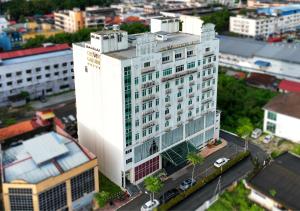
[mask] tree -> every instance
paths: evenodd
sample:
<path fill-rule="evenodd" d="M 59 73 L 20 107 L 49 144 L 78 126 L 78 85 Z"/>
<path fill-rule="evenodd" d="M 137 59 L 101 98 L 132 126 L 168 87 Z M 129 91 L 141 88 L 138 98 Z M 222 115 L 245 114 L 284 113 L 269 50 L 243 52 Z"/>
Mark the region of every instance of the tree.
<path fill-rule="evenodd" d="M 104 207 L 108 200 L 110 195 L 108 192 L 102 191 L 98 193 L 96 193 L 94 197 L 99 206 L 100 207 Z"/>
<path fill-rule="evenodd" d="M 150 30 L 149 27 L 142 23 L 138 22 L 135 22 L 131 23 L 127 23 L 121 24 L 120 29 L 128 32 L 128 34 L 134 34 L 148 32 Z"/>
<path fill-rule="evenodd" d="M 154 198 L 154 194 L 160 191 L 163 186 L 163 184 L 161 180 L 157 177 L 153 176 L 151 176 L 147 177 L 144 181 L 145 188 L 149 193 L 150 191 L 150 199 L 153 203 Z"/>
<path fill-rule="evenodd" d="M 215 28 L 217 32 L 221 33 L 225 31 L 228 31 L 229 25 L 229 19 L 231 14 L 230 13 L 228 9 L 224 9 L 213 13 L 209 15 L 202 16 L 201 18 L 204 22 L 205 23 L 211 23 L 215 24 Z"/>
<path fill-rule="evenodd" d="M 192 176 L 192 180 L 194 180 L 194 173 L 195 167 L 198 163 L 199 164 L 203 163 L 204 159 L 202 156 L 197 154 L 197 153 L 192 152 L 187 155 L 187 160 L 193 165 Z"/>
<path fill-rule="evenodd" d="M 237 133 L 242 137 L 247 137 L 253 130 L 253 126 L 250 119 L 245 117 L 238 119 L 238 123 L 239 125 L 237 129 Z"/>

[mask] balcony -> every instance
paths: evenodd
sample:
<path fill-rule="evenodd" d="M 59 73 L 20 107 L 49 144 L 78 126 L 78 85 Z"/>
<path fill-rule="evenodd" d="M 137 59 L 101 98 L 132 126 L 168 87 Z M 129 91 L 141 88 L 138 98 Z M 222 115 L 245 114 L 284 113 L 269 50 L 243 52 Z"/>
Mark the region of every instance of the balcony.
<path fill-rule="evenodd" d="M 206 81 L 211 79 L 215 76 L 212 74 L 211 75 L 203 76 L 203 81 Z"/>
<path fill-rule="evenodd" d="M 143 124 L 142 128 L 145 129 L 150 128 L 148 127 L 153 127 L 155 125 L 155 121 L 153 119 L 151 122 L 144 124 Z"/>
<path fill-rule="evenodd" d="M 171 114 L 167 114 L 165 117 L 165 120 L 167 120 L 171 119 Z"/>
<path fill-rule="evenodd" d="M 148 88 L 154 86 L 155 85 L 155 81 L 149 81 L 151 82 L 146 82 L 142 84 L 142 88 L 145 89 L 143 88 Z"/>
<path fill-rule="evenodd" d="M 142 98 L 142 102 L 144 102 L 155 99 L 157 97 L 153 94 L 151 95 L 149 95 Z"/>
<path fill-rule="evenodd" d="M 167 89 L 165 92 L 165 94 L 169 94 L 173 91 L 171 89 Z"/>
<path fill-rule="evenodd" d="M 142 116 L 148 115 L 154 113 L 156 111 L 153 109 L 149 109 L 151 110 L 148 110 L 142 113 Z"/>

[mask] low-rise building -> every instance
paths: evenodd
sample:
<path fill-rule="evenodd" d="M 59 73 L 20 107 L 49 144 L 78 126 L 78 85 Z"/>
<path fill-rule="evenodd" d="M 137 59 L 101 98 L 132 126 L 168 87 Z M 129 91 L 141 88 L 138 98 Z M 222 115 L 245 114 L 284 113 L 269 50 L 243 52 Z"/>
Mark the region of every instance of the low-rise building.
<path fill-rule="evenodd" d="M 296 30 L 296 29 L 300 24 L 300 5 L 289 5 L 287 6 L 276 7 L 264 8 L 258 9 L 255 14 L 247 15 L 239 15 L 230 17 L 230 26 L 229 30 L 232 32 L 243 35 L 249 37 L 253 37 L 262 36 L 267 37 L 275 33 L 280 33 L 292 30 Z"/>
<path fill-rule="evenodd" d="M 300 83 L 298 82 L 286 80 L 282 80 L 279 84 L 278 88 L 280 92 L 286 93 L 291 92 L 295 92 L 300 93 Z"/>
<path fill-rule="evenodd" d="M 73 140 L 63 136 L 55 132 L 48 132 L 20 142 L 3 149 L 2 157 L 3 181 L 3 197 L 4 207 L 6 211 L 29 210 L 37 211 L 40 210 L 77 210 L 86 206 L 91 206 L 94 193 L 98 192 L 99 186 L 97 160 L 95 156 Z"/>
<path fill-rule="evenodd" d="M 226 67 L 227 67 L 248 72 L 253 72 L 266 74 L 274 76 L 280 79 L 284 79 L 296 81 L 300 81 L 300 56 L 300 45 L 295 43 L 293 44 L 285 43 L 273 44 L 255 40 L 247 38 L 241 38 L 226 36 L 220 36 L 220 65 Z"/>
<path fill-rule="evenodd" d="M 251 191 L 249 197 L 249 199 L 259 204 L 265 208 L 269 210 L 279 211 L 282 210 L 300 210 L 300 205 L 299 201 L 300 195 L 300 157 L 296 155 L 288 153 L 284 153 L 272 161 L 260 171 L 260 172 L 247 182 L 247 186 Z"/>
<path fill-rule="evenodd" d="M 300 93 L 289 93 L 287 94 L 282 94 L 275 97 L 264 106 L 264 132 L 266 132 L 282 138 L 290 140 L 294 142 L 300 143 Z"/>
<path fill-rule="evenodd" d="M 16 95 L 22 92 L 27 92 L 30 98 L 32 99 L 61 92 L 72 89 L 74 89 L 73 70 L 73 66 L 72 49 L 67 44 L 51 45 L 36 48 L 21 50 L 0 53 L 0 105 L 9 105 L 10 103 L 8 97 Z"/>
<path fill-rule="evenodd" d="M 105 19 L 107 18 L 111 18 L 115 17 L 116 13 L 116 9 L 108 7 L 103 7 L 95 6 L 91 7 L 86 7 L 84 13 L 85 28 L 95 28 L 106 25 L 105 24 Z"/>

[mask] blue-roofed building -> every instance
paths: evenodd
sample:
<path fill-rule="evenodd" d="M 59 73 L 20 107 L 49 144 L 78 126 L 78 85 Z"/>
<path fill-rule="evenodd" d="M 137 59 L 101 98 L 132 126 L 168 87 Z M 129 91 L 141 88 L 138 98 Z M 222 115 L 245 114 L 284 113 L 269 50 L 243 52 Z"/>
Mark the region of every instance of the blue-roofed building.
<path fill-rule="evenodd" d="M 6 32 L 0 32 L 0 52 L 3 51 L 8 51 L 12 50 L 12 45 L 10 37 L 8 36 Z"/>
<path fill-rule="evenodd" d="M 256 14 L 240 15 L 230 17 L 230 31 L 235 33 L 249 37 L 259 37 L 257 36 L 269 37 L 270 35 L 283 33 L 291 31 L 295 31 L 299 28 L 300 24 L 300 4 L 296 4 L 292 5 L 276 7 L 272 7 L 264 8 L 257 9 Z"/>
<path fill-rule="evenodd" d="M 5 210 L 31 210 L 35 211 L 42 210 L 78 210 L 84 207 L 91 205 L 94 194 L 99 190 L 97 157 L 73 140 L 55 132 L 48 132 L 29 139 L 15 143 L 3 150 L 2 155 L 3 179 L 3 198 Z"/>

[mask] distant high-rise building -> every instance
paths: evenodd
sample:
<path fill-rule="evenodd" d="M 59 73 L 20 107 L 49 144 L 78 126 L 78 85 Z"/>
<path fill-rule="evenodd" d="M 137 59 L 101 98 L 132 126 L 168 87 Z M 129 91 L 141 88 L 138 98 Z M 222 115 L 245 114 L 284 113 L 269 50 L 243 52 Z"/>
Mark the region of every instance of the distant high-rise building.
<path fill-rule="evenodd" d="M 204 24 L 199 18 L 183 16 L 183 31 L 179 32 L 179 19 L 166 17 L 151 19 L 151 32 L 142 34 L 130 35 L 126 32 L 117 29 L 91 33 L 91 41 L 73 45 L 78 128 L 79 142 L 96 154 L 101 161 L 100 170 L 115 183 L 125 188 L 132 183 L 136 184 L 140 182 L 147 176 L 152 174 L 165 167 L 177 168 L 185 163 L 187 154 L 205 147 L 209 141 L 219 138 L 219 128 L 220 114 L 216 109 L 219 41 L 215 36 L 214 24 Z"/>

